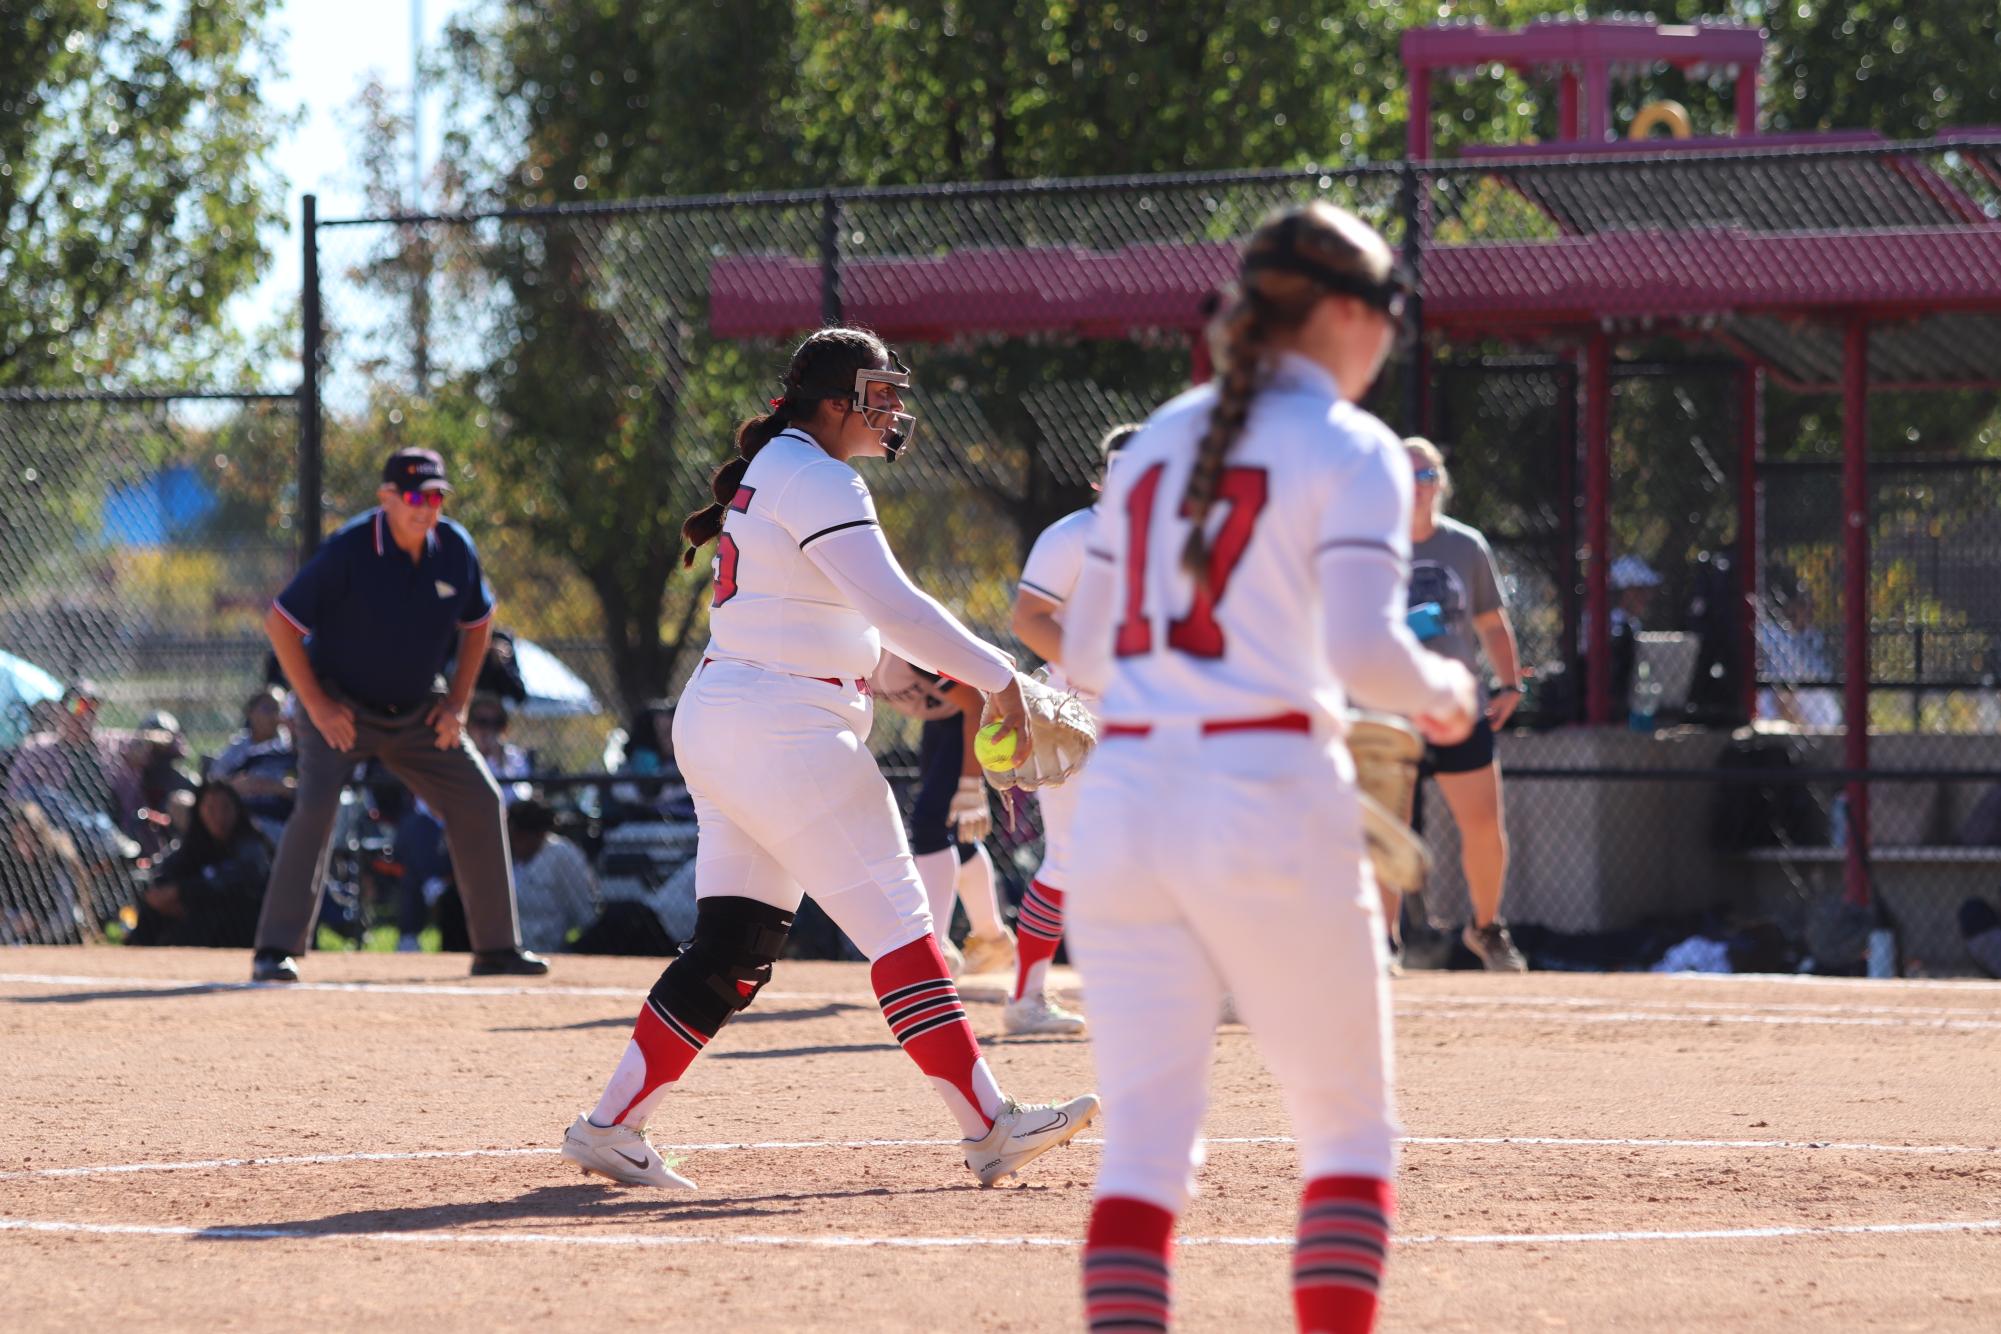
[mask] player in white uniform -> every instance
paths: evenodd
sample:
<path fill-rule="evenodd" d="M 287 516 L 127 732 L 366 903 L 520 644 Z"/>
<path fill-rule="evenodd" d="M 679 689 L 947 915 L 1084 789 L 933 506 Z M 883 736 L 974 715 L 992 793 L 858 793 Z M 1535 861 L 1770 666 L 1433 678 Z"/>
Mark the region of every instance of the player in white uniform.
<path fill-rule="evenodd" d="M 1017 979 L 1013 995 L 1003 1010 L 1003 1027 L 1008 1034 L 1081 1033 L 1085 1028 L 1084 1019 L 1047 999 L 1046 973 L 1062 938 L 1063 911 L 1076 802 L 1074 782 L 1037 790 L 1044 840 L 1044 857 L 1017 912 Z M 1059 690 L 1071 687 L 1061 668 L 1062 611 L 1081 575 L 1095 512 L 1095 507 L 1072 512 L 1048 527 L 1036 540 L 1025 563 L 1013 609 L 1012 627 L 1020 641 L 1050 664 L 1050 684 Z M 1118 451 L 1140 428 L 1126 423 L 1109 431 L 1100 445 L 1106 471 Z"/>
<path fill-rule="evenodd" d="M 989 711 L 1018 731 L 1026 720 L 1012 661 L 910 583 L 883 538 L 868 487 L 848 460 L 896 455 L 912 425 L 898 393 L 909 377 L 873 333 L 830 327 L 808 337 L 795 353 L 772 411 L 738 427 L 736 455 L 713 479 L 714 504 L 689 517 L 687 562 L 712 538 L 717 542 L 709 647 L 675 712 L 673 746 L 698 813 L 697 919 L 690 943 L 655 983 L 598 1106 L 570 1126 L 561 1152 L 590 1172 L 631 1184 L 688 1187 L 643 1137 L 648 1116 L 701 1050 L 767 981 L 806 892 L 872 962 L 871 979 L 892 1033 L 936 1087 L 963 1130 L 966 1163 L 986 1186 L 1076 1135 L 1098 1109 L 1090 1094 L 1055 1106 L 1026 1107 L 1002 1095 L 980 1051 L 944 962 L 891 792 L 866 744 L 874 713 L 865 682 L 886 643 L 900 656 L 986 692 Z"/>
<path fill-rule="evenodd" d="M 1365 854 L 1353 763 L 1341 738 L 1346 703 L 1411 715 L 1428 738 L 1447 744 L 1467 735 L 1474 715 L 1475 684 L 1463 666 L 1420 649 L 1405 622 L 1412 474 L 1399 438 L 1356 405 L 1389 354 L 1404 295 L 1383 240 L 1356 217 L 1319 201 L 1286 209 L 1257 228 L 1242 259 L 1242 294 L 1223 316 L 1219 379 L 1156 410 L 1107 481 L 1082 578 L 1066 610 L 1063 663 L 1074 682 L 1101 695 L 1102 743 L 1081 775 L 1067 924 L 1090 1004 L 1094 1054 L 1107 1107 L 1105 1148 L 1083 1262 L 1087 1323 L 1092 1330 L 1168 1328 L 1173 1221 L 1193 1191 L 1218 999 L 1227 988 L 1286 1095 L 1304 1177 L 1292 1290 L 1300 1329 L 1348 1334 L 1373 1328 L 1391 1215 L 1394 1136 L 1382 919 Z"/>

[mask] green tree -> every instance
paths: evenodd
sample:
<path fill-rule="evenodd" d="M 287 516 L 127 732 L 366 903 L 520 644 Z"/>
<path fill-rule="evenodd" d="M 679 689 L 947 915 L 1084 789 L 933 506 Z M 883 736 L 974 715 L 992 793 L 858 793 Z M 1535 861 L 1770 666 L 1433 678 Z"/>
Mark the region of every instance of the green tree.
<path fill-rule="evenodd" d="M 265 27 L 271 0 L 167 5 L 158 0 L 45 0 L 0 7 L 0 275 L 0 385 L 48 385 L 165 375 L 215 346 L 224 303 L 255 282 L 266 255 L 261 231 L 278 218 L 276 185 L 266 159 L 283 121 L 264 104 L 254 68 L 269 53 Z"/>

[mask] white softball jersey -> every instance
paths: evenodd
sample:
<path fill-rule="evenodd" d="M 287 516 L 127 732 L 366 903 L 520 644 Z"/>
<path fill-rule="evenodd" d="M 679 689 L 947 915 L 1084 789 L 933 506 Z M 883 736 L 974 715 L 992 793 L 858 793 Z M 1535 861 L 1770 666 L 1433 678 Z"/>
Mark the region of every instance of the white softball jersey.
<path fill-rule="evenodd" d="M 1065 607 L 1078 584 L 1084 566 L 1086 548 L 1093 526 L 1096 511 L 1085 507 L 1058 520 L 1043 531 L 1032 546 L 1019 581 L 1019 588 L 1057 606 L 1053 617 L 1059 625 L 1063 624 Z M 1069 683 L 1059 664 L 1049 664 L 1050 684 L 1058 689 L 1069 689 Z"/>
<path fill-rule="evenodd" d="M 805 432 L 786 430 L 756 452 L 731 503 L 716 548 L 708 656 L 806 677 L 862 680 L 875 669 L 884 644 L 909 661 L 991 692 L 1013 679 L 1009 657 L 970 633 L 946 609 L 912 585 L 885 543 L 868 485 L 852 466 L 829 456 Z"/>
<path fill-rule="evenodd" d="M 1401 440 L 1377 418 L 1343 399 L 1333 377 L 1316 363 L 1290 353 L 1280 355 L 1223 467 L 1208 518 L 1208 581 L 1199 589 L 1181 561 L 1189 523 L 1180 511 L 1199 440 L 1209 423 L 1217 392 L 1212 385 L 1190 390 L 1157 410 L 1111 471 L 1089 542 L 1085 571 L 1067 609 L 1064 661 L 1073 682 L 1100 695 L 1106 721 L 1132 723 L 1253 719 L 1297 711 L 1335 731 L 1348 701 L 1401 713 L 1426 712 L 1450 702 L 1443 661 L 1422 651 L 1405 624 L 1403 607 L 1410 556 L 1411 470 Z"/>

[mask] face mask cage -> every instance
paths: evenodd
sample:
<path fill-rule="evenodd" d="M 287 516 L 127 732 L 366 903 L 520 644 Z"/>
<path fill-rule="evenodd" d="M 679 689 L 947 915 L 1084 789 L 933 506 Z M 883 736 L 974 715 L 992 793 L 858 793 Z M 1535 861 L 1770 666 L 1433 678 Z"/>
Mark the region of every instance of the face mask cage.
<path fill-rule="evenodd" d="M 863 369 L 856 372 L 853 386 L 852 407 L 862 414 L 869 428 L 883 431 L 883 442 L 889 457 L 894 460 L 910 445 L 915 429 L 915 420 L 912 414 L 871 405 L 868 401 L 870 385 L 885 384 L 905 391 L 911 386 L 911 374 L 892 351 L 889 358 L 894 369 Z"/>

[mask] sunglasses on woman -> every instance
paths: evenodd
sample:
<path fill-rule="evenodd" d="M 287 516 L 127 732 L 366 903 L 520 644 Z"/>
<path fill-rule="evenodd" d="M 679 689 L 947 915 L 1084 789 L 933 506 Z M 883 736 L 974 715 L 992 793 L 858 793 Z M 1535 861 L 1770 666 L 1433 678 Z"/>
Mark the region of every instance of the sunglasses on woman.
<path fill-rule="evenodd" d="M 1435 468 L 1426 468 L 1413 472 L 1414 481 L 1420 484 L 1436 484 L 1440 479 L 1440 471 Z"/>

